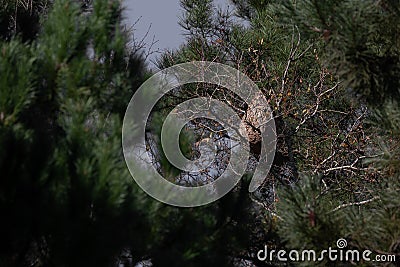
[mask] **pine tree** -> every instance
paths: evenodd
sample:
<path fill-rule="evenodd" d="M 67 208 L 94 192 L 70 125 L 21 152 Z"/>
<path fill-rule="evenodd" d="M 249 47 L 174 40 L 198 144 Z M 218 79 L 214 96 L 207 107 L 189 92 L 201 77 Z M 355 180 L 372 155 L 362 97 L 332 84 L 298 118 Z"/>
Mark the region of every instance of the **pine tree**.
<path fill-rule="evenodd" d="M 398 1 L 343 1 L 339 4 L 335 1 L 303 1 L 298 3 L 286 1 L 283 9 L 278 7 L 292 22 L 300 28 L 302 33 L 312 39 L 322 39 L 321 56 L 324 65 L 339 76 L 350 97 L 366 104 L 369 110 L 368 120 L 364 125 L 378 129 L 372 138 L 376 140 L 376 145 L 369 144 L 368 150 L 377 156 L 369 158 L 367 153 L 361 160 L 363 167 L 369 168 L 378 174 L 371 180 L 362 181 L 363 187 L 357 187 L 361 194 L 355 199 L 338 198 L 334 186 L 323 185 L 324 176 L 314 177 L 304 177 L 304 181 L 294 187 L 281 192 L 281 202 L 277 209 L 282 219 L 279 230 L 289 247 L 299 249 L 303 247 L 321 250 L 334 243 L 339 238 L 346 238 L 349 242 L 348 249 L 371 250 L 375 254 L 397 255 L 395 260 L 399 261 L 400 236 L 399 221 L 400 202 L 398 196 L 399 189 L 398 160 L 398 134 L 400 63 L 400 27 L 400 6 Z M 367 267 L 372 263 L 364 262 Z"/>
<path fill-rule="evenodd" d="M 2 1 L 0 9 L 1 32 L 0 53 L 0 154 L 1 177 L 0 182 L 1 241 L 0 246 L 0 266 L 108 266 L 116 263 L 117 258 L 125 248 L 135 247 L 136 258 L 141 258 L 146 248 L 145 240 L 150 232 L 146 217 L 146 204 L 126 169 L 121 150 L 121 122 L 127 103 L 135 90 L 144 78 L 146 72 L 144 63 L 139 54 L 132 54 L 128 45 L 128 35 L 121 26 L 121 7 L 119 1 L 107 0 L 93 1 L 89 10 L 78 1 L 59 0 L 54 1 Z"/>
<path fill-rule="evenodd" d="M 237 23 L 231 17 L 208 6 L 212 12 L 195 17 L 196 10 L 209 2 L 182 1 L 183 8 L 190 14 L 183 16 L 182 25 L 187 32 L 187 42 L 178 50 L 165 53 L 158 64 L 161 68 L 192 60 L 211 60 L 237 67 L 253 79 L 268 98 L 275 113 L 278 135 L 278 148 L 268 181 L 260 191 L 251 195 L 247 210 L 257 207 L 258 215 L 253 214 L 258 229 L 270 229 L 253 239 L 254 243 L 235 256 L 250 261 L 256 265 L 277 264 L 276 259 L 270 263 L 258 262 L 255 253 L 266 243 L 270 249 L 312 249 L 321 250 L 334 245 L 337 239 L 342 238 L 349 240 L 349 248 L 369 249 L 375 252 L 398 254 L 398 200 L 394 198 L 398 192 L 397 108 L 399 72 L 399 7 L 397 1 L 322 1 L 253 1 L 239 0 L 234 2 L 239 17 L 248 21 L 248 27 Z M 214 97 L 218 95 L 207 87 L 203 86 L 180 91 L 177 95 L 171 95 L 169 99 L 201 96 Z M 240 100 L 224 92 L 224 96 L 228 103 L 238 110 L 246 111 Z M 320 264 L 338 264 L 324 261 Z M 362 226 L 369 231 L 363 233 Z M 366 222 L 371 222 L 366 228 Z"/>
<path fill-rule="evenodd" d="M 0 8 L 0 210 L 2 217 L 0 255 L 0 266 L 134 266 L 138 264 L 156 266 L 273 266 L 283 263 L 276 260 L 260 261 L 255 254 L 266 245 L 270 249 L 326 249 L 340 238 L 346 238 L 349 249 L 370 250 L 375 254 L 399 254 L 399 142 L 400 122 L 399 69 L 399 1 L 270 1 L 234 0 L 237 15 L 248 22 L 243 26 L 228 12 L 216 9 L 212 1 L 182 0 L 181 25 L 186 32 L 186 42 L 180 49 L 166 53 L 160 58 L 159 67 L 164 68 L 178 63 L 196 60 L 216 61 L 238 68 L 256 82 L 273 107 L 278 133 L 277 151 L 272 169 L 264 185 L 251 195 L 247 192 L 250 175 L 246 175 L 235 189 L 217 202 L 201 208 L 175 208 L 152 200 L 134 185 L 123 160 L 121 146 L 121 122 L 129 99 L 148 74 L 142 57 L 127 45 L 129 36 L 121 26 L 121 7 L 119 1 L 110 0 L 86 1 L 61 0 L 60 1 L 2 1 Z M 164 97 L 155 110 L 152 131 L 156 144 L 161 124 L 158 120 L 180 101 L 201 96 L 219 97 L 243 116 L 248 108 L 239 97 L 222 89 L 216 93 L 214 85 L 185 86 Z M 179 176 L 178 170 L 168 163 L 161 151 L 153 155 L 159 160 L 160 172 L 172 179 Z M 196 147 L 190 145 L 198 136 L 183 135 L 181 140 L 186 157 L 196 157 Z M 256 161 L 259 153 L 254 142 L 251 160 Z M 340 265 L 336 262 L 323 261 L 321 265 Z M 194 125 L 194 133 L 201 128 L 202 122 Z"/>

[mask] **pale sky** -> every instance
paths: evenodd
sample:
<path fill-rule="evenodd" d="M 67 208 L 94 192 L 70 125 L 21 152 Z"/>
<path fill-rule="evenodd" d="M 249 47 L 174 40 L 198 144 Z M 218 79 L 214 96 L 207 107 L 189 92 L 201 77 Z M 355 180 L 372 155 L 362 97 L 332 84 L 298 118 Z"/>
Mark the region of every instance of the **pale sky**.
<path fill-rule="evenodd" d="M 125 0 L 126 11 L 125 16 L 127 20 L 127 24 L 131 25 L 140 18 L 134 28 L 135 39 L 138 40 L 142 39 L 151 25 L 149 33 L 145 41 L 148 44 L 152 43 L 153 35 L 158 42 L 155 46 L 154 44 L 153 50 L 161 50 L 178 48 L 181 43 L 183 43 L 184 39 L 181 28 L 178 24 L 178 17 L 180 17 L 182 13 L 182 8 L 180 7 L 179 0 Z M 214 0 L 217 6 L 224 7 L 222 8 L 232 7 L 232 4 L 228 4 L 230 0 Z M 156 55 L 151 55 L 150 60 L 154 59 Z"/>

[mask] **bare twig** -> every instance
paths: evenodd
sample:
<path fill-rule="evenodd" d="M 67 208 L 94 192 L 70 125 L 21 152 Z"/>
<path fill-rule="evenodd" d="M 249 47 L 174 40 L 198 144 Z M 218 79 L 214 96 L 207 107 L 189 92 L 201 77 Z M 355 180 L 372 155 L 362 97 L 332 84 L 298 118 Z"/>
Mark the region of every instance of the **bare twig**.
<path fill-rule="evenodd" d="M 379 196 L 375 196 L 377 197 L 374 197 L 370 199 L 358 202 L 355 202 L 343 204 L 338 206 L 331 211 L 329 212 L 334 212 L 341 209 L 352 206 L 359 206 L 369 203 L 378 199 L 380 199 Z"/>

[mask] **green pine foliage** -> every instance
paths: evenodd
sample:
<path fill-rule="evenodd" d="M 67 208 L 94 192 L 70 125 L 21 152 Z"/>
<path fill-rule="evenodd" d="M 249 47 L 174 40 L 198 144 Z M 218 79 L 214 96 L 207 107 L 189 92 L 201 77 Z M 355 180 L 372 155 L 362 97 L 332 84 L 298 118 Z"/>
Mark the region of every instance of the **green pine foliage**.
<path fill-rule="evenodd" d="M 120 252 L 135 243 L 138 253 L 144 253 L 147 224 L 144 210 L 146 206 L 143 195 L 134 184 L 121 155 L 121 123 L 127 102 L 143 78 L 145 71 L 144 64 L 139 55 L 130 53 L 126 45 L 128 36 L 121 28 L 121 9 L 118 1 L 94 1 L 92 13 L 88 14 L 74 1 L 59 0 L 54 2 L 37 24 L 38 35 L 25 42 L 25 32 L 34 33 L 20 23 L 21 16 L 8 13 L 13 5 L 9 2 L 1 7 L 3 12 L 15 17 L 18 28 L 7 27 L 0 45 L 0 164 L 1 168 L 0 209 L 2 219 L 0 257 L 0 266 L 107 266 L 114 264 Z M 31 14 L 42 14 L 36 8 L 40 5 L 34 2 Z M 6 16 L 0 15 L 3 20 L 10 19 Z"/>
<path fill-rule="evenodd" d="M 399 156 L 398 146 L 399 86 L 400 47 L 399 38 L 400 6 L 398 1 L 343 1 L 339 3 L 334 1 L 306 1 L 298 2 L 286 1 L 282 7 L 274 6 L 281 14 L 285 14 L 283 21 L 293 23 L 300 28 L 302 33 L 310 38 L 323 40 L 321 57 L 324 65 L 339 76 L 350 97 L 355 97 L 359 101 L 366 101 L 371 114 L 364 125 L 376 127 L 375 140 L 375 145 L 368 145 L 368 151 L 374 151 L 376 157 L 363 160 L 363 166 L 369 166 L 379 173 L 378 183 L 362 183 L 366 186 L 358 197 L 346 199 L 338 197 L 334 186 L 323 184 L 324 177 L 315 178 L 305 177 L 301 184 L 292 189 L 282 189 L 282 203 L 277 208 L 282 219 L 279 229 L 291 248 L 314 247 L 317 243 L 320 250 L 327 247 L 327 243 L 333 245 L 340 236 L 349 240 L 349 248 L 362 250 L 369 249 L 375 254 L 392 254 L 399 258 L 400 231 L 399 233 L 400 216 L 398 162 Z M 367 267 L 372 263 L 364 263 Z"/>
<path fill-rule="evenodd" d="M 247 259 L 257 266 L 278 264 L 274 261 L 259 263 L 254 255 L 266 243 L 270 249 L 315 249 L 319 251 L 335 245 L 338 238 L 347 238 L 350 249 L 371 250 L 375 254 L 399 254 L 398 174 L 398 129 L 399 51 L 399 5 L 397 1 L 290 1 L 243 1 L 234 1 L 238 16 L 248 21 L 247 27 L 235 22 L 230 16 L 216 10 L 196 17 L 197 1 L 181 1 L 186 13 L 181 24 L 187 32 L 187 41 L 179 50 L 168 52 L 161 57 L 159 63 L 160 68 L 192 60 L 209 60 L 224 63 L 240 69 L 256 82 L 267 97 L 275 113 L 278 130 L 278 147 L 270 179 L 261 192 L 255 192 L 247 208 L 251 210 L 253 206 L 261 206 L 262 214 L 252 227 L 260 229 L 260 220 L 263 228 L 268 230 L 253 240 L 255 247 L 247 247 Z M 205 86 L 184 89 L 169 98 L 205 96 L 219 97 L 217 93 Z M 240 100 L 224 92 L 223 99 L 229 99 L 229 104 L 238 110 L 243 109 Z M 275 197 L 266 197 L 264 193 L 274 191 L 272 184 L 278 188 Z M 202 20 L 206 23 L 188 23 L 188 16 L 193 21 Z M 338 264 L 324 261 L 321 265 Z"/>
<path fill-rule="evenodd" d="M 400 51 L 400 13 L 398 1 L 339 1 L 311 1 L 283 1 L 282 17 L 300 27 L 304 33 L 313 38 L 322 38 L 325 42 L 324 60 L 331 69 L 338 73 L 345 83 L 355 94 L 359 94 L 366 98 L 370 103 L 380 104 L 388 100 L 399 97 Z"/>

